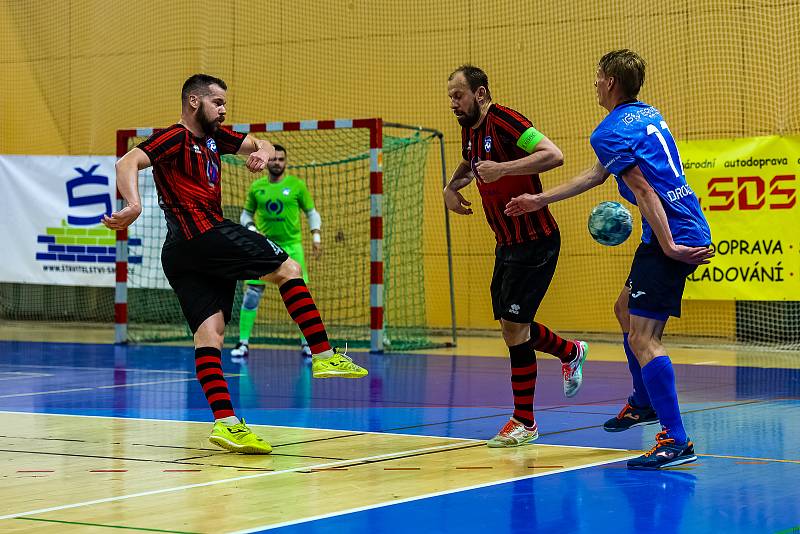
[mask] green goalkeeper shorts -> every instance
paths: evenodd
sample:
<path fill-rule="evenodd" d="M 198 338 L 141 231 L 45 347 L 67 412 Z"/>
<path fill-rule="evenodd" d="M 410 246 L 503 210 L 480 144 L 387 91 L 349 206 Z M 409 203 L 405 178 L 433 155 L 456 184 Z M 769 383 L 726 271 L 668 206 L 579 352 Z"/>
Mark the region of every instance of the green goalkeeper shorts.
<path fill-rule="evenodd" d="M 302 243 L 285 244 L 276 242 L 276 244 L 284 250 L 288 254 L 290 258 L 296 261 L 301 267 L 303 275 L 303 280 L 308 284 L 308 278 Z M 265 282 L 258 280 L 247 280 L 246 283 L 253 285 L 265 285 Z"/>

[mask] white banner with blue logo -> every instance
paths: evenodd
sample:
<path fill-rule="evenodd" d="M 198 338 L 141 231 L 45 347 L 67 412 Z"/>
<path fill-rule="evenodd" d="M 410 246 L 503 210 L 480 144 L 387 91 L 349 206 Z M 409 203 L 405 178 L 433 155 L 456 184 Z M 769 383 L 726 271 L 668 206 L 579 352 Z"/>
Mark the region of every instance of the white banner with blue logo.
<path fill-rule="evenodd" d="M 0 197 L 0 214 L 3 230 L 0 234 L 0 250 L 3 256 L 0 266 L 0 281 L 7 282 L 79 286 L 113 287 L 115 278 L 115 234 L 99 223 L 103 214 L 110 213 L 115 204 L 115 156 L 45 156 L 1 155 L 0 160 L 0 179 L 3 193 Z"/>

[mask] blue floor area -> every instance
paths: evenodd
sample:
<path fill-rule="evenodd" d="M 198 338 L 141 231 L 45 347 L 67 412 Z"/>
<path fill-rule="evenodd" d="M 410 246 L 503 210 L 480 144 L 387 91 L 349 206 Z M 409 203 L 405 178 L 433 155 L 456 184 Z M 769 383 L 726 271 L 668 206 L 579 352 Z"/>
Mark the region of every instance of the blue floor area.
<path fill-rule="evenodd" d="M 279 529 L 294 532 L 406 532 L 413 528 L 426 532 L 486 531 L 497 532 L 612 532 L 619 534 L 662 531 L 677 532 L 781 532 L 800 527 L 800 439 L 800 370 L 776 369 L 675 365 L 684 424 L 695 444 L 701 461 L 670 472 L 630 472 L 620 463 L 532 478 L 328 518 Z M 236 412 L 254 424 L 276 425 L 488 439 L 506 422 L 512 408 L 508 362 L 502 358 L 354 354 L 354 358 L 370 368 L 370 376 L 362 380 L 311 380 L 310 369 L 296 351 L 253 349 L 248 365 L 224 364 Z M 0 410 L 28 412 L 202 421 L 210 421 L 211 414 L 194 374 L 192 348 L 149 346 L 115 347 L 106 345 L 0 342 Z M 560 361 L 540 355 L 535 412 L 543 444 L 630 449 L 648 449 L 658 428 L 651 425 L 613 434 L 602 431 L 602 422 L 618 413 L 629 392 L 630 382 L 626 363 L 587 362 L 584 386 L 577 398 L 566 400 L 561 392 Z"/>

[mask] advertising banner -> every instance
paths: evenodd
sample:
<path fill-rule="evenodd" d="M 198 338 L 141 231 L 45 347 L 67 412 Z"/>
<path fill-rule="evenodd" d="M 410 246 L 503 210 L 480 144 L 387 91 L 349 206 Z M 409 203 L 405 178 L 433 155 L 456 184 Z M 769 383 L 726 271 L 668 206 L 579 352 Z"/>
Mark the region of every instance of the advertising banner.
<path fill-rule="evenodd" d="M 800 225 L 798 221 L 797 190 L 800 171 L 800 137 L 769 136 L 753 138 L 677 142 L 688 183 L 698 197 L 710 225 L 716 253 L 710 264 L 700 266 L 688 279 L 684 298 L 702 300 L 800 300 Z"/>

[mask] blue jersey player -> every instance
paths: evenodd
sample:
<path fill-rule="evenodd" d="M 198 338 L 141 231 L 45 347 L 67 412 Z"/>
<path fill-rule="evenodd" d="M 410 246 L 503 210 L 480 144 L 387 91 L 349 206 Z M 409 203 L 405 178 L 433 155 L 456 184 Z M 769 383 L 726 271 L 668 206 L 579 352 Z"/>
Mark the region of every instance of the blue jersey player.
<path fill-rule="evenodd" d="M 599 62 L 595 84 L 599 104 L 610 112 L 591 135 L 590 141 L 598 160 L 594 166 L 567 182 L 542 193 L 519 195 L 506 205 L 505 214 L 515 216 L 540 209 L 551 203 L 578 195 L 603 183 L 612 174 L 616 177 L 620 194 L 628 201 L 638 206 L 642 216 L 642 242 L 635 253 L 628 280 L 614 306 L 614 310 L 623 332 L 625 350 L 633 380 L 633 393 L 619 415 L 604 425 L 606 431 L 621 431 L 636 425 L 659 420 L 663 430 L 656 435 L 657 443 L 649 452 L 628 462 L 628 467 L 636 469 L 658 469 L 696 461 L 693 445 L 684 429 L 679 408 L 672 365 L 661 340 L 668 316 L 679 317 L 686 277 L 700 264 L 708 263 L 712 255 L 710 231 L 695 194 L 687 184 L 676 144 L 659 110 L 635 99 L 644 81 L 645 62 L 631 50 L 617 50 L 604 55 Z"/>

